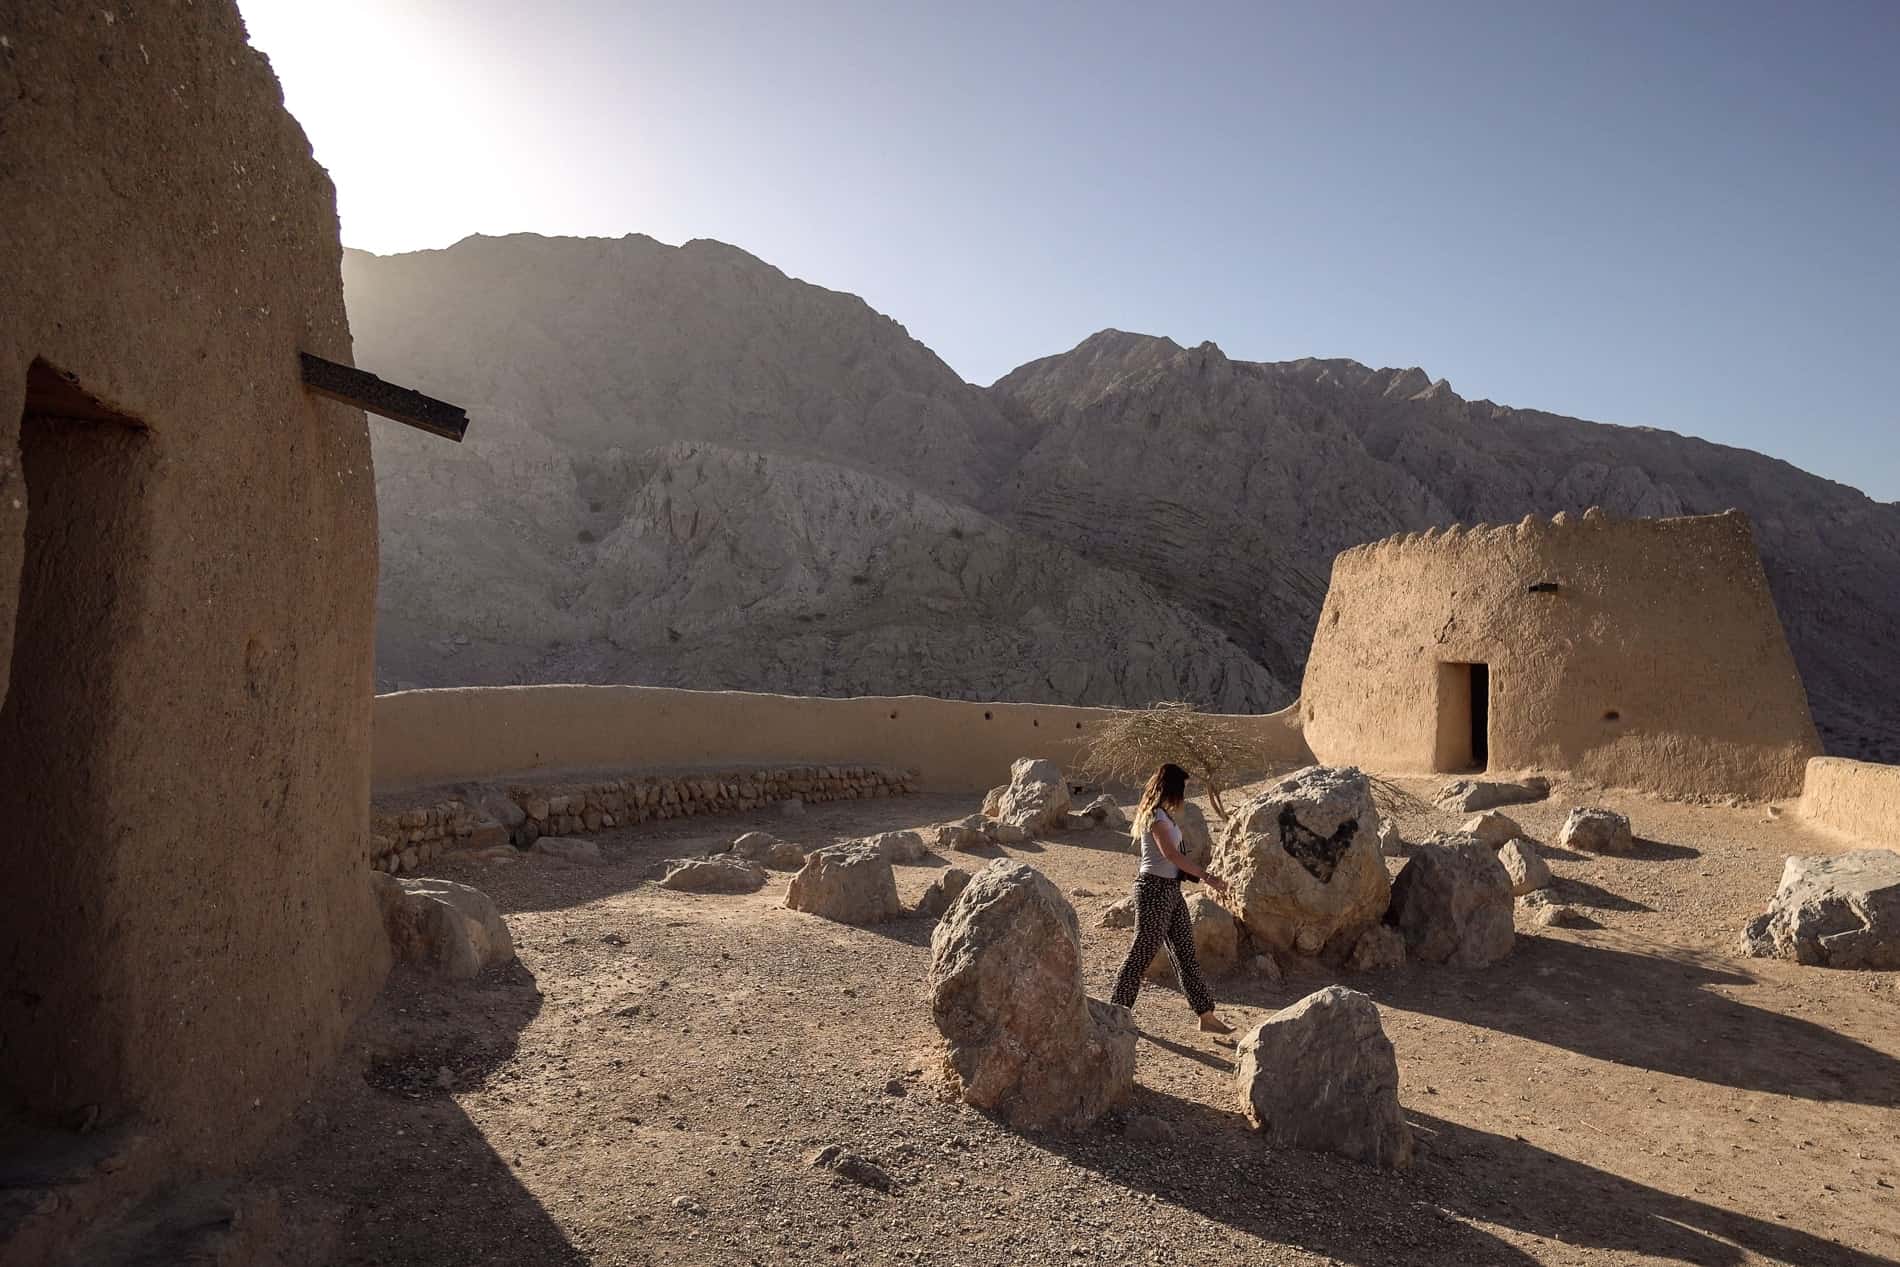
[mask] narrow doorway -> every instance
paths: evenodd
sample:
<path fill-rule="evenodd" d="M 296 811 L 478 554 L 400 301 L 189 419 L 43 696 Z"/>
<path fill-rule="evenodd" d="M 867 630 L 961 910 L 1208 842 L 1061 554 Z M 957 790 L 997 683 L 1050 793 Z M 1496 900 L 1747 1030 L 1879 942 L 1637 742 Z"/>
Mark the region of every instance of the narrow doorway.
<path fill-rule="evenodd" d="M 1488 664 L 1474 663 L 1469 666 L 1470 720 L 1469 746 L 1471 766 L 1479 771 L 1488 768 L 1488 738 L 1490 685 Z"/>
<path fill-rule="evenodd" d="M 18 438 L 27 500 L 22 567 L 0 715 L 0 817 L 9 827 L 0 844 L 0 995 L 0 1119 L 18 1115 L 60 1123 L 81 1104 L 110 1111 L 120 1063 L 131 1058 L 119 1018 L 100 1002 L 110 994 L 112 936 L 106 899 L 116 869 L 113 854 L 120 838 L 106 806 L 127 772 L 112 769 L 116 662 L 123 639 L 135 625 L 148 554 L 148 507 L 151 449 L 145 427 L 88 395 L 73 378 L 37 360 L 29 370 Z"/>
<path fill-rule="evenodd" d="M 1437 720 L 1433 767 L 1437 772 L 1480 772 L 1488 768 L 1491 678 L 1488 664 L 1472 662 L 1444 662 L 1437 666 Z"/>

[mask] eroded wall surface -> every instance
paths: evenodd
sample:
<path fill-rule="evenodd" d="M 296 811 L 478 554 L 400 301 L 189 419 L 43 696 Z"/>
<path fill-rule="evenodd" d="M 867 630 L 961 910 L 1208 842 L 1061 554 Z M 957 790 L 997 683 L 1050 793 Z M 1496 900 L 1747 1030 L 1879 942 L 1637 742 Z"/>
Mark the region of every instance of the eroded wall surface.
<path fill-rule="evenodd" d="M 0 1110 L 55 1121 L 134 1117 L 194 1159 L 239 1153 L 296 1103 L 379 984 L 387 958 L 365 874 L 376 520 L 366 423 L 361 412 L 306 396 L 299 383 L 298 351 L 349 361 L 333 191 L 229 0 L 129 6 L 49 2 L 0 6 L 0 528 L 0 652 L 8 683 L 0 720 Z M 87 421 L 88 399 L 103 405 L 111 420 Z"/>
<path fill-rule="evenodd" d="M 1843 758 L 1817 757 L 1808 762 L 1799 808 L 1802 815 L 1811 822 L 1853 839 L 1858 844 L 1900 850 L 1900 766 L 1857 761 Z"/>
<path fill-rule="evenodd" d="M 1299 713 L 1307 741 L 1321 760 L 1402 773 L 1441 769 L 1440 665 L 1464 662 L 1487 663 L 1491 677 L 1489 769 L 1567 771 L 1608 784 L 1675 794 L 1728 794 L 1777 799 L 1799 793 L 1807 759 L 1820 751 L 1804 693 L 1766 584 L 1747 519 L 1738 513 L 1662 520 L 1611 520 L 1593 512 L 1581 518 L 1529 519 L 1515 525 L 1410 534 L 1344 552 L 1337 558 L 1305 677 Z"/>
<path fill-rule="evenodd" d="M 380 790 L 553 770 L 640 770 L 729 765 L 869 763 L 918 771 L 923 787 L 936 791 L 975 791 L 1007 781 L 1011 761 L 1028 755 L 1070 761 L 1089 722 L 1113 715 L 1113 710 L 1052 705 L 958 701 L 916 696 L 828 698 L 627 686 L 554 685 L 408 691 L 376 697 L 375 786 Z M 1302 764 L 1311 760 L 1292 711 L 1236 719 L 1254 732 L 1262 766 Z"/>

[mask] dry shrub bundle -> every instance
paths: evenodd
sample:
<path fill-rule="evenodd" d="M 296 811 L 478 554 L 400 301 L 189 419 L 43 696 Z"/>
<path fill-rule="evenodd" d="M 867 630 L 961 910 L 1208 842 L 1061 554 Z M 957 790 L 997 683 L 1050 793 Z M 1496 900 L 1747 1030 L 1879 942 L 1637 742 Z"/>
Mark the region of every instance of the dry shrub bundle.
<path fill-rule="evenodd" d="M 1222 822 L 1228 817 L 1220 795 L 1258 763 L 1243 730 L 1229 717 L 1201 712 L 1185 702 L 1171 701 L 1119 713 L 1088 728 L 1080 755 L 1079 768 L 1095 779 L 1141 785 L 1164 761 L 1178 764 L 1207 788 L 1211 808 Z"/>

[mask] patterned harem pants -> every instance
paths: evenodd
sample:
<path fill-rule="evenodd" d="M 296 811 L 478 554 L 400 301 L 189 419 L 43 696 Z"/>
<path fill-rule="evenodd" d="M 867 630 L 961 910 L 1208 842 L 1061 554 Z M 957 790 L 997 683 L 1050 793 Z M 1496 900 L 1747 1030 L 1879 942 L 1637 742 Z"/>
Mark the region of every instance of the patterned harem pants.
<path fill-rule="evenodd" d="M 1202 979 L 1196 957 L 1191 920 L 1179 881 L 1141 874 L 1134 887 L 1137 923 L 1134 942 L 1117 978 L 1111 1001 L 1124 1007 L 1133 1007 L 1144 975 L 1158 950 L 1165 943 L 1184 993 L 1196 1016 L 1210 1011 L 1215 1005 Z"/>

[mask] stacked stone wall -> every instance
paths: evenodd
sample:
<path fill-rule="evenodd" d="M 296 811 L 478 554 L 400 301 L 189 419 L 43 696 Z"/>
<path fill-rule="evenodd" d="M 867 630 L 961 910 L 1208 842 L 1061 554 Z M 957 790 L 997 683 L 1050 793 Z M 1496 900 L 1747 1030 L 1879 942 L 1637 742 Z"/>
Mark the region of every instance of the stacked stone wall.
<path fill-rule="evenodd" d="M 796 765 L 638 774 L 609 778 L 521 781 L 481 793 L 405 805 L 384 796 L 373 814 L 368 866 L 386 872 L 414 871 L 454 847 L 479 847 L 511 841 L 524 847 L 543 836 L 580 836 L 650 821 L 706 815 L 742 813 L 793 800 L 812 803 L 883 798 L 917 792 L 919 774 L 865 765 Z M 490 816 L 499 801 L 513 806 L 519 821 L 510 826 Z"/>

